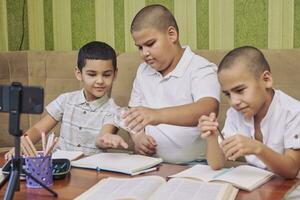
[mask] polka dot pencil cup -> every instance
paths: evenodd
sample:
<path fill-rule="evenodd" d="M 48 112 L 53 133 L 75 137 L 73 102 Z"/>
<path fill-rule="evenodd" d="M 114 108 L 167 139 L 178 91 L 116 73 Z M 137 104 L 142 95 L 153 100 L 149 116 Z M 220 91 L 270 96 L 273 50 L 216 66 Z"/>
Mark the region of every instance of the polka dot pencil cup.
<path fill-rule="evenodd" d="M 34 177 L 43 183 L 44 185 L 49 186 L 53 185 L 53 181 L 52 164 L 51 155 L 45 156 L 41 155 L 37 157 L 25 157 L 25 165 L 26 171 L 32 175 Z M 43 188 L 40 184 L 36 182 L 28 176 L 26 176 L 26 186 L 29 188 Z"/>

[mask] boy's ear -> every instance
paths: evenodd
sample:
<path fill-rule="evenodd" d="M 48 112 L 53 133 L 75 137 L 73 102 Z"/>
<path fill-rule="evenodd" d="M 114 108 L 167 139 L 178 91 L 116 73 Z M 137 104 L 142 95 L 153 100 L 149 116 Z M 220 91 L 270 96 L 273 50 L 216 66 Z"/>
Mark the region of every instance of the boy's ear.
<path fill-rule="evenodd" d="M 169 26 L 167 30 L 167 33 L 169 37 L 172 42 L 177 42 L 178 40 L 178 33 L 175 28 L 176 27 L 170 26 Z"/>
<path fill-rule="evenodd" d="M 75 78 L 76 76 L 77 80 L 82 81 L 82 74 L 78 67 L 76 66 L 74 70 Z"/>
<path fill-rule="evenodd" d="M 273 80 L 272 75 L 270 71 L 264 71 L 262 75 L 262 78 L 265 84 L 266 88 L 272 88 L 273 86 L 272 87 L 273 83 Z"/>

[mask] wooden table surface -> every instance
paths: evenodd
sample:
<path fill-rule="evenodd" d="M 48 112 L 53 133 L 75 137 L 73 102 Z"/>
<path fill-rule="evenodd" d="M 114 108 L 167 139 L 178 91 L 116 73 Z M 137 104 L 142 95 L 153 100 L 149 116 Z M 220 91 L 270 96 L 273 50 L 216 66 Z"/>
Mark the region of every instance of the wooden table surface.
<path fill-rule="evenodd" d="M 96 183 L 103 178 L 112 176 L 115 177 L 131 177 L 123 174 L 103 171 L 98 172 L 95 170 L 82 169 L 76 168 L 72 168 L 70 174 L 65 178 L 61 180 L 55 180 L 54 184 L 51 188 L 58 193 L 58 198 L 52 197 L 50 193 L 43 189 L 26 189 L 26 181 L 21 181 L 20 191 L 14 193 L 14 200 L 22 199 L 38 200 L 49 199 L 73 199 L 85 191 Z M 241 200 L 277 200 L 282 199 L 286 192 L 290 190 L 294 186 L 298 180 L 286 180 L 278 177 L 274 177 L 268 182 L 255 190 L 251 192 L 248 192 L 240 190 L 236 199 Z M 177 173 L 187 168 L 186 166 L 166 164 L 162 164 L 157 171 L 147 173 L 139 176 L 154 175 L 158 175 L 164 177 Z M 0 190 L 0 198 L 3 199 L 6 189 L 7 184 Z M 3 166 L 4 162 L 3 155 L 1 155 L 0 160 L 0 165 Z"/>

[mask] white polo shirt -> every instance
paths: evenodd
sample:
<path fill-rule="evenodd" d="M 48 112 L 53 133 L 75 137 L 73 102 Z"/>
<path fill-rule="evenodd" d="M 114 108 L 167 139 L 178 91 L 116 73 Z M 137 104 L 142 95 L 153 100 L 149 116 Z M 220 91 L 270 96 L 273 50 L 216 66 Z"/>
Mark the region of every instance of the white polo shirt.
<path fill-rule="evenodd" d="M 84 96 L 83 90 L 76 91 L 62 94 L 49 104 L 47 105 L 46 109 L 49 114 L 56 120 L 61 122 L 60 134 L 59 143 L 59 148 L 63 150 L 67 150 L 82 151 L 87 155 L 102 152 L 101 149 L 97 148 L 95 144 L 95 140 L 101 129 L 103 125 L 108 124 L 113 124 L 113 112 L 114 114 L 117 107 L 112 98 L 111 100 L 106 96 L 91 102 L 87 102 Z"/>
<path fill-rule="evenodd" d="M 186 47 L 184 53 L 175 69 L 164 77 L 149 65 L 143 63 L 139 66 L 134 83 L 129 104 L 130 107 L 141 106 L 152 108 L 160 108 L 176 106 L 192 103 L 204 97 L 212 97 L 219 100 L 220 88 L 217 78 L 216 72 L 217 68 L 215 64 L 211 63 L 204 58 L 193 53 L 189 47 Z M 163 158 L 165 162 L 176 163 L 182 163 L 191 161 L 200 158 L 204 158 L 205 148 L 204 140 L 201 139 L 198 127 L 189 127 L 161 124 L 156 126 L 146 126 L 146 133 L 154 137 L 157 143 L 157 156 Z"/>
<path fill-rule="evenodd" d="M 263 143 L 270 148 L 282 155 L 285 149 L 300 149 L 300 102 L 279 90 L 275 90 L 275 93 L 266 115 L 261 122 L 261 130 L 263 137 Z M 237 133 L 254 139 L 255 130 L 254 127 L 254 118 L 247 119 L 241 114 L 231 107 L 227 112 L 227 115 L 223 132 L 225 133 L 225 137 L 228 137 L 237 134 Z M 255 156 L 250 154 L 249 156 L 245 156 L 248 163 L 249 163 L 262 168 L 266 168 L 266 165 Z"/>

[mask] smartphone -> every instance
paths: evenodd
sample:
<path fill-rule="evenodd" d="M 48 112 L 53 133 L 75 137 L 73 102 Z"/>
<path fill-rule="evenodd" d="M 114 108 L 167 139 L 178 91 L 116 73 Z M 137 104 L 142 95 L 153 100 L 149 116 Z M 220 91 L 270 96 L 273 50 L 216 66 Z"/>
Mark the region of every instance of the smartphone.
<path fill-rule="evenodd" d="M 44 92 L 43 88 L 37 87 L 32 87 L 22 86 L 22 84 L 17 82 L 13 82 L 11 86 L 0 85 L 0 112 L 10 112 L 11 106 L 12 103 L 16 101 L 20 101 L 20 106 L 21 110 L 20 111 L 21 113 L 34 114 L 39 114 L 43 112 L 44 105 Z M 20 93 L 20 99 L 17 98 L 14 91 L 19 91 Z"/>

